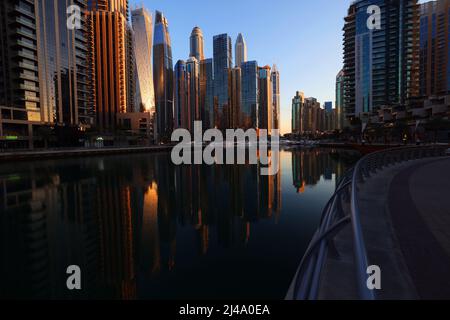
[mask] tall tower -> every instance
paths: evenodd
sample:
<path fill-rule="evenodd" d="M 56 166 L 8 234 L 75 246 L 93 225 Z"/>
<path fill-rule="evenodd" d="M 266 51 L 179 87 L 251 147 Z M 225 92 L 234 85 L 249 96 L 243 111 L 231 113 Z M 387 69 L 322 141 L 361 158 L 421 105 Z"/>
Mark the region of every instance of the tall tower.
<path fill-rule="evenodd" d="M 196 58 L 198 62 L 204 60 L 204 40 L 202 30 L 198 27 L 194 27 L 191 34 L 190 39 L 190 57 L 192 57 Z"/>
<path fill-rule="evenodd" d="M 271 68 L 267 66 L 259 68 L 259 123 L 259 129 L 267 129 L 270 136 L 272 127 L 273 110 L 272 105 L 273 101 L 272 99 L 273 89 L 271 77 Z"/>
<path fill-rule="evenodd" d="M 153 40 L 153 26 L 151 14 L 144 8 L 139 8 L 131 12 L 132 21 L 132 25 L 134 33 L 134 51 L 136 66 L 136 88 L 137 96 L 135 110 L 149 112 L 153 115 L 155 112 L 155 97 L 154 92 L 152 60 Z"/>
<path fill-rule="evenodd" d="M 369 114 L 383 106 L 392 106 L 405 104 L 411 98 L 418 95 L 419 11 L 418 0 L 375 1 L 357 0 L 350 7 L 344 28 L 344 64 L 346 95 L 346 108 L 350 116 L 360 117 L 362 115 Z M 370 4 L 377 4 L 381 10 L 381 29 L 369 28 L 367 22 L 371 15 L 368 11 Z"/>
<path fill-rule="evenodd" d="M 205 59 L 200 62 L 200 101 L 201 117 L 203 122 L 203 126 L 206 130 L 214 127 L 214 82 L 213 59 Z"/>
<path fill-rule="evenodd" d="M 96 123 L 100 132 L 108 132 L 115 131 L 117 122 L 116 114 L 131 111 L 129 104 L 130 96 L 128 91 L 130 83 L 127 70 L 131 67 L 129 60 L 130 34 L 127 23 L 128 19 L 128 0 L 93 0 L 88 3 L 89 10 L 87 18 L 90 24 L 91 36 L 91 46 L 90 50 L 93 73 L 96 119 Z"/>
<path fill-rule="evenodd" d="M 227 129 L 228 127 L 227 115 L 229 112 L 229 71 L 232 67 L 232 47 L 231 38 L 226 34 L 223 34 L 214 36 L 213 41 L 214 69 L 214 108 L 215 126 L 220 129 Z"/>
<path fill-rule="evenodd" d="M 336 99 L 335 103 L 336 113 L 336 129 L 340 130 L 344 129 L 344 120 L 345 116 L 344 111 L 344 72 L 345 71 L 341 70 L 336 77 Z"/>
<path fill-rule="evenodd" d="M 192 57 L 187 60 L 186 65 L 186 70 L 189 75 L 189 85 L 188 87 L 190 104 L 190 119 L 189 130 L 193 133 L 194 125 L 194 121 L 201 121 L 201 115 L 199 103 L 200 87 L 199 89 L 200 81 L 200 67 L 196 57 Z"/>
<path fill-rule="evenodd" d="M 258 102 L 258 63 L 255 61 L 244 62 L 241 66 L 241 113 L 242 117 L 241 122 L 241 127 L 244 129 L 248 129 L 252 128 L 256 129 L 258 126 Z"/>
<path fill-rule="evenodd" d="M 272 99 L 273 99 L 272 105 L 273 107 L 273 129 L 280 129 L 280 107 L 281 103 L 280 98 L 280 75 L 276 65 L 274 65 L 272 69 L 271 77 L 273 89 Z"/>
<path fill-rule="evenodd" d="M 174 84 L 174 129 L 182 128 L 187 129 L 189 124 L 189 102 L 190 102 L 188 89 L 190 80 L 186 70 L 186 64 L 184 60 L 179 60 L 175 66 L 174 75 L 175 79 Z"/>
<path fill-rule="evenodd" d="M 160 141 L 169 141 L 173 128 L 173 67 L 171 43 L 168 26 L 168 22 L 162 12 L 156 11 L 155 24 L 153 51 L 153 69 L 156 109 L 156 120 L 157 139 Z"/>
<path fill-rule="evenodd" d="M 241 77 L 242 79 L 241 68 L 237 68 L 230 69 L 230 104 L 231 106 L 229 116 L 229 128 L 236 129 L 240 128 L 241 118 Z"/>
<path fill-rule="evenodd" d="M 239 34 L 236 41 L 235 50 L 235 60 L 236 58 L 235 65 L 237 67 L 241 67 L 242 63 L 246 62 L 247 60 L 247 46 L 244 38 L 242 34 L 240 32 Z"/>

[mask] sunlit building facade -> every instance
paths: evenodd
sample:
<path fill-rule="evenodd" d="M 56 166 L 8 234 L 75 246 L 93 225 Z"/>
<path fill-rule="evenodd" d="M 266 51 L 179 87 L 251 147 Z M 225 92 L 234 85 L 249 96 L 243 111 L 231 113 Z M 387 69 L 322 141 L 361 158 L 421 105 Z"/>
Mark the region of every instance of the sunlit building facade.
<path fill-rule="evenodd" d="M 226 34 L 223 34 L 214 36 L 213 41 L 214 69 L 214 108 L 215 126 L 218 128 L 223 130 L 228 128 L 227 115 L 229 111 L 229 71 L 232 66 L 232 47 L 231 38 Z"/>
<path fill-rule="evenodd" d="M 272 104 L 273 108 L 273 129 L 280 129 L 280 109 L 281 105 L 280 92 L 280 74 L 276 65 L 274 65 L 272 69 L 271 78 L 273 90 L 272 98 L 273 100 Z"/>
<path fill-rule="evenodd" d="M 174 70 L 174 128 L 176 129 L 183 128 L 188 129 L 190 121 L 189 120 L 189 105 L 190 101 L 189 94 L 189 84 L 190 80 L 186 68 L 186 64 L 184 60 L 179 60 L 176 64 Z"/>
<path fill-rule="evenodd" d="M 189 104 L 190 120 L 188 129 L 193 133 L 194 125 L 194 121 L 201 121 L 201 115 L 199 102 L 200 88 L 199 89 L 200 81 L 200 67 L 196 57 L 192 57 L 187 60 L 186 65 L 186 71 L 189 75 L 188 92 Z"/>
<path fill-rule="evenodd" d="M 241 123 L 241 127 L 245 129 L 256 128 L 258 127 L 258 105 L 259 101 L 258 96 L 258 63 L 255 61 L 244 62 L 241 66 L 241 117 L 242 115 Z"/>
<path fill-rule="evenodd" d="M 292 133 L 299 134 L 303 133 L 304 131 L 304 124 L 302 120 L 303 119 L 304 105 L 304 94 L 301 92 L 297 91 L 296 94 L 292 100 L 292 106 L 291 123 Z"/>
<path fill-rule="evenodd" d="M 204 41 L 203 34 L 202 30 L 198 27 L 194 27 L 191 34 L 190 39 L 190 57 L 192 57 L 196 58 L 198 62 L 200 62 L 205 59 L 204 58 Z"/>
<path fill-rule="evenodd" d="M 272 105 L 273 101 L 272 97 L 273 91 L 272 85 L 271 70 L 269 66 L 259 67 L 259 78 L 258 82 L 259 94 L 259 110 L 258 119 L 259 129 L 267 129 L 269 134 L 270 134 L 272 128 L 273 120 L 273 109 Z"/>
<path fill-rule="evenodd" d="M 229 117 L 230 128 L 236 129 L 240 128 L 241 118 L 241 68 L 234 68 L 230 70 L 230 105 L 231 105 Z"/>
<path fill-rule="evenodd" d="M 173 130 L 173 72 L 172 51 L 167 19 L 162 12 L 156 11 L 155 22 L 153 50 L 153 68 L 156 110 L 156 120 L 157 139 L 160 141 L 169 141 Z"/>
<path fill-rule="evenodd" d="M 243 36 L 240 32 L 239 34 L 236 41 L 235 48 L 235 66 L 237 67 L 241 67 L 242 63 L 246 62 L 247 60 L 247 45 Z"/>
<path fill-rule="evenodd" d="M 345 97 L 344 88 L 344 72 L 345 71 L 341 70 L 336 77 L 336 86 L 335 90 L 336 98 L 335 102 L 336 116 L 336 129 L 340 130 L 344 129 L 344 122 L 345 117 L 344 106 L 344 95 Z"/>

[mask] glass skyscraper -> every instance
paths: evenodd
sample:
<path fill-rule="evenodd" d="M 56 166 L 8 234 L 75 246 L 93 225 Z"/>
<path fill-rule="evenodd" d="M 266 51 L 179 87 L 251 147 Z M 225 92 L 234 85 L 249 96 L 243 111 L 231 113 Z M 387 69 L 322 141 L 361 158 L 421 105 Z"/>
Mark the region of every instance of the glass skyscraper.
<path fill-rule="evenodd" d="M 276 65 L 274 65 L 272 69 L 271 78 L 273 90 L 272 98 L 273 100 L 272 104 L 273 108 L 273 128 L 276 129 L 280 129 L 280 109 L 281 105 L 280 94 L 280 75 L 278 69 Z"/>
<path fill-rule="evenodd" d="M 183 128 L 188 129 L 189 123 L 189 93 L 188 89 L 189 85 L 189 75 L 187 74 L 186 65 L 185 61 L 179 60 L 176 64 L 174 74 L 175 79 L 174 84 L 174 129 Z"/>
<path fill-rule="evenodd" d="M 232 67 L 232 47 L 231 38 L 226 34 L 222 34 L 220 35 L 214 36 L 213 41 L 214 69 L 214 108 L 215 126 L 220 129 L 227 129 L 229 125 L 227 118 L 227 114 L 229 113 L 229 71 Z"/>
<path fill-rule="evenodd" d="M 203 123 L 203 128 L 205 129 L 214 128 L 214 74 L 213 59 L 205 59 L 200 62 L 200 102 L 201 116 Z"/>
<path fill-rule="evenodd" d="M 151 14 L 144 8 L 140 8 L 132 11 L 131 15 L 133 31 L 134 31 L 134 52 L 136 68 L 136 105 L 134 109 L 138 112 L 143 111 L 151 112 L 151 114 L 155 114 L 155 102 L 153 78 L 152 60 L 153 40 L 153 26 Z"/>
<path fill-rule="evenodd" d="M 189 76 L 189 83 L 188 88 L 189 96 L 189 105 L 190 117 L 189 130 L 193 133 L 194 125 L 194 121 L 201 121 L 201 115 L 199 103 L 200 87 L 199 89 L 200 81 L 199 77 L 200 75 L 200 69 L 198 61 L 195 57 L 192 57 L 187 60 L 186 65 L 186 70 Z"/>
<path fill-rule="evenodd" d="M 269 135 L 271 134 L 272 124 L 273 113 L 272 102 L 273 102 L 272 97 L 273 91 L 271 77 L 271 69 L 269 66 L 259 67 L 259 78 L 258 82 L 259 94 L 259 111 L 258 118 L 259 129 L 267 129 Z"/>
<path fill-rule="evenodd" d="M 163 13 L 156 11 L 154 36 L 153 53 L 154 82 L 157 119 L 156 123 L 157 129 L 157 139 L 160 141 L 169 141 L 170 139 L 173 128 L 173 68 L 171 42 L 169 32 L 167 19 L 164 17 Z"/>
<path fill-rule="evenodd" d="M 241 126 L 243 129 L 256 128 L 258 127 L 258 82 L 258 63 L 255 61 L 244 62 L 241 66 L 241 107 L 242 121 Z"/>
<path fill-rule="evenodd" d="M 335 104 L 336 112 L 336 129 L 340 130 L 344 129 L 344 121 L 345 117 L 344 110 L 344 72 L 345 71 L 341 70 L 336 77 L 336 92 L 335 90 L 336 98 Z"/>
<path fill-rule="evenodd" d="M 358 116 L 370 113 L 384 106 L 392 106 L 404 104 L 412 97 L 417 96 L 418 92 L 418 34 L 419 8 L 416 0 L 400 0 L 396 1 L 380 0 L 357 0 L 350 6 L 344 28 L 344 61 L 345 83 L 345 107 L 349 116 Z M 378 5 L 381 10 L 381 29 L 370 29 L 367 24 L 371 14 L 367 12 L 370 5 Z"/>
<path fill-rule="evenodd" d="M 235 60 L 236 58 L 235 66 L 237 67 L 241 67 L 242 63 L 246 62 L 247 60 L 247 46 L 244 38 L 242 34 L 240 32 L 239 34 L 236 41 L 235 50 Z"/>
<path fill-rule="evenodd" d="M 194 27 L 191 34 L 190 39 L 190 57 L 194 57 L 196 58 L 198 62 L 204 60 L 204 40 L 202 30 L 198 27 Z"/>

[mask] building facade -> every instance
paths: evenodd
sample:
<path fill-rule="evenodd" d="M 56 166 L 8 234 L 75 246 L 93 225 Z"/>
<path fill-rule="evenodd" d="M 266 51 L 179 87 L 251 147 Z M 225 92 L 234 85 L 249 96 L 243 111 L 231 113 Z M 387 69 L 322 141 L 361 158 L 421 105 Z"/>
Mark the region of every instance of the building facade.
<path fill-rule="evenodd" d="M 188 75 L 189 81 L 187 88 L 188 88 L 189 107 L 190 117 L 190 121 L 188 129 L 193 133 L 194 125 L 194 121 L 201 121 L 201 112 L 199 103 L 200 101 L 200 65 L 195 57 L 190 57 L 186 63 L 186 71 Z"/>
<path fill-rule="evenodd" d="M 186 65 L 185 61 L 180 60 L 175 64 L 174 75 L 174 129 L 185 128 L 186 130 L 189 126 L 190 121 L 189 120 L 189 105 L 190 101 L 189 94 L 189 75 L 187 74 Z"/>
<path fill-rule="evenodd" d="M 237 67 L 241 67 L 242 63 L 246 62 L 247 60 L 247 46 L 244 38 L 242 34 L 240 32 L 239 34 L 236 41 L 235 48 L 235 66 Z"/>
<path fill-rule="evenodd" d="M 271 133 L 273 120 L 273 109 L 272 105 L 273 101 L 272 97 L 273 91 L 272 85 L 271 70 L 272 69 L 268 66 L 258 68 L 259 76 L 258 82 L 259 94 L 259 105 L 258 103 L 259 110 L 258 119 L 259 129 L 264 129 L 268 130 L 269 135 Z"/>
<path fill-rule="evenodd" d="M 272 80 L 273 92 L 272 96 L 273 100 L 272 104 L 273 106 L 273 128 L 276 129 L 280 129 L 280 109 L 281 105 L 280 86 L 280 75 L 278 69 L 276 65 L 273 65 L 271 76 Z"/>
<path fill-rule="evenodd" d="M 232 67 L 232 47 L 231 38 L 226 34 L 222 34 L 220 35 L 214 36 L 213 40 L 214 82 L 214 109 L 215 127 L 223 130 L 228 128 L 229 124 L 227 120 L 230 106 L 229 101 L 230 92 L 229 87 L 229 71 Z"/>
<path fill-rule="evenodd" d="M 297 91 L 296 94 L 292 100 L 292 104 L 291 125 L 291 129 L 292 133 L 296 134 L 300 134 L 304 132 L 303 122 L 304 100 L 304 93 L 302 92 Z"/>
<path fill-rule="evenodd" d="M 258 113 L 259 109 L 258 104 L 259 104 L 258 93 L 258 63 L 255 61 L 248 61 L 241 64 L 241 117 L 242 115 L 241 124 L 242 129 L 248 129 L 252 128 L 256 129 L 258 126 Z"/>
<path fill-rule="evenodd" d="M 240 128 L 241 120 L 242 119 L 241 112 L 241 77 L 242 79 L 241 68 L 236 68 L 230 69 L 230 104 L 231 106 L 229 116 L 229 124 L 230 122 L 229 128 L 236 129 Z"/>
<path fill-rule="evenodd" d="M 156 110 L 156 123 L 157 139 L 160 141 L 169 141 L 173 130 L 173 67 L 171 43 L 168 26 L 168 22 L 162 12 L 156 11 L 155 22 L 153 52 L 153 68 Z"/>
<path fill-rule="evenodd" d="M 450 46 L 449 42 L 450 36 L 450 0 L 438 0 L 421 4 L 420 21 L 420 96 L 424 97 L 435 96 L 441 96 L 450 94 L 450 65 L 449 61 L 450 55 Z"/>
<path fill-rule="evenodd" d="M 203 129 L 210 129 L 214 127 L 214 68 L 212 59 L 205 59 L 200 62 L 200 104 L 201 116 L 203 123 Z"/>
<path fill-rule="evenodd" d="M 190 57 L 192 57 L 196 58 L 198 62 L 200 62 L 205 59 L 204 58 L 204 41 L 203 34 L 202 30 L 198 27 L 195 27 L 192 31 L 190 38 Z"/>
<path fill-rule="evenodd" d="M 377 111 L 381 107 L 389 105 L 403 105 L 411 98 L 418 95 L 418 49 L 419 41 L 418 27 L 419 19 L 419 9 L 417 0 L 401 0 L 397 1 L 379 0 L 358 0 L 351 4 L 345 21 L 344 38 L 345 107 L 348 115 L 357 117 Z M 368 9 L 370 5 L 378 5 L 381 10 L 381 28 L 368 28 L 368 21 L 371 15 Z"/>
<path fill-rule="evenodd" d="M 335 91 L 336 97 L 335 103 L 336 115 L 336 125 L 335 125 L 337 130 L 343 130 L 344 128 L 344 121 L 345 117 L 344 108 L 344 72 L 345 71 L 341 70 L 336 77 L 336 87 Z"/>

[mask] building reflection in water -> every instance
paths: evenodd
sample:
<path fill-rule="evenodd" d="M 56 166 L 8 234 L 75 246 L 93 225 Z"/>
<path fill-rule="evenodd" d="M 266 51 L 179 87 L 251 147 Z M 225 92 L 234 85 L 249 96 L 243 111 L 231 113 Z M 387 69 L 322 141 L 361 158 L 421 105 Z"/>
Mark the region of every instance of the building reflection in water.
<path fill-rule="evenodd" d="M 139 278 L 154 279 L 162 273 L 172 272 L 177 266 L 177 251 L 183 251 L 186 245 L 195 246 L 198 255 L 208 255 L 213 249 L 246 246 L 251 240 L 252 225 L 262 220 L 277 223 L 280 218 L 282 202 L 281 171 L 276 176 L 261 176 L 259 165 L 226 166 L 173 166 L 168 153 L 147 155 L 107 157 L 103 158 L 60 160 L 30 163 L 22 163 L 0 167 L 0 297 L 77 299 L 82 298 L 105 298 L 132 299 L 138 297 Z M 343 174 L 346 164 L 333 158 L 332 151 L 312 149 L 292 151 L 292 173 L 294 186 L 298 192 L 303 192 L 306 186 L 314 186 L 322 177 L 328 180 Z M 82 272 L 82 291 L 69 291 L 66 287 L 68 265 L 80 265 Z M 180 232 L 191 231 L 196 236 L 188 238 L 194 243 L 176 242 Z"/>

